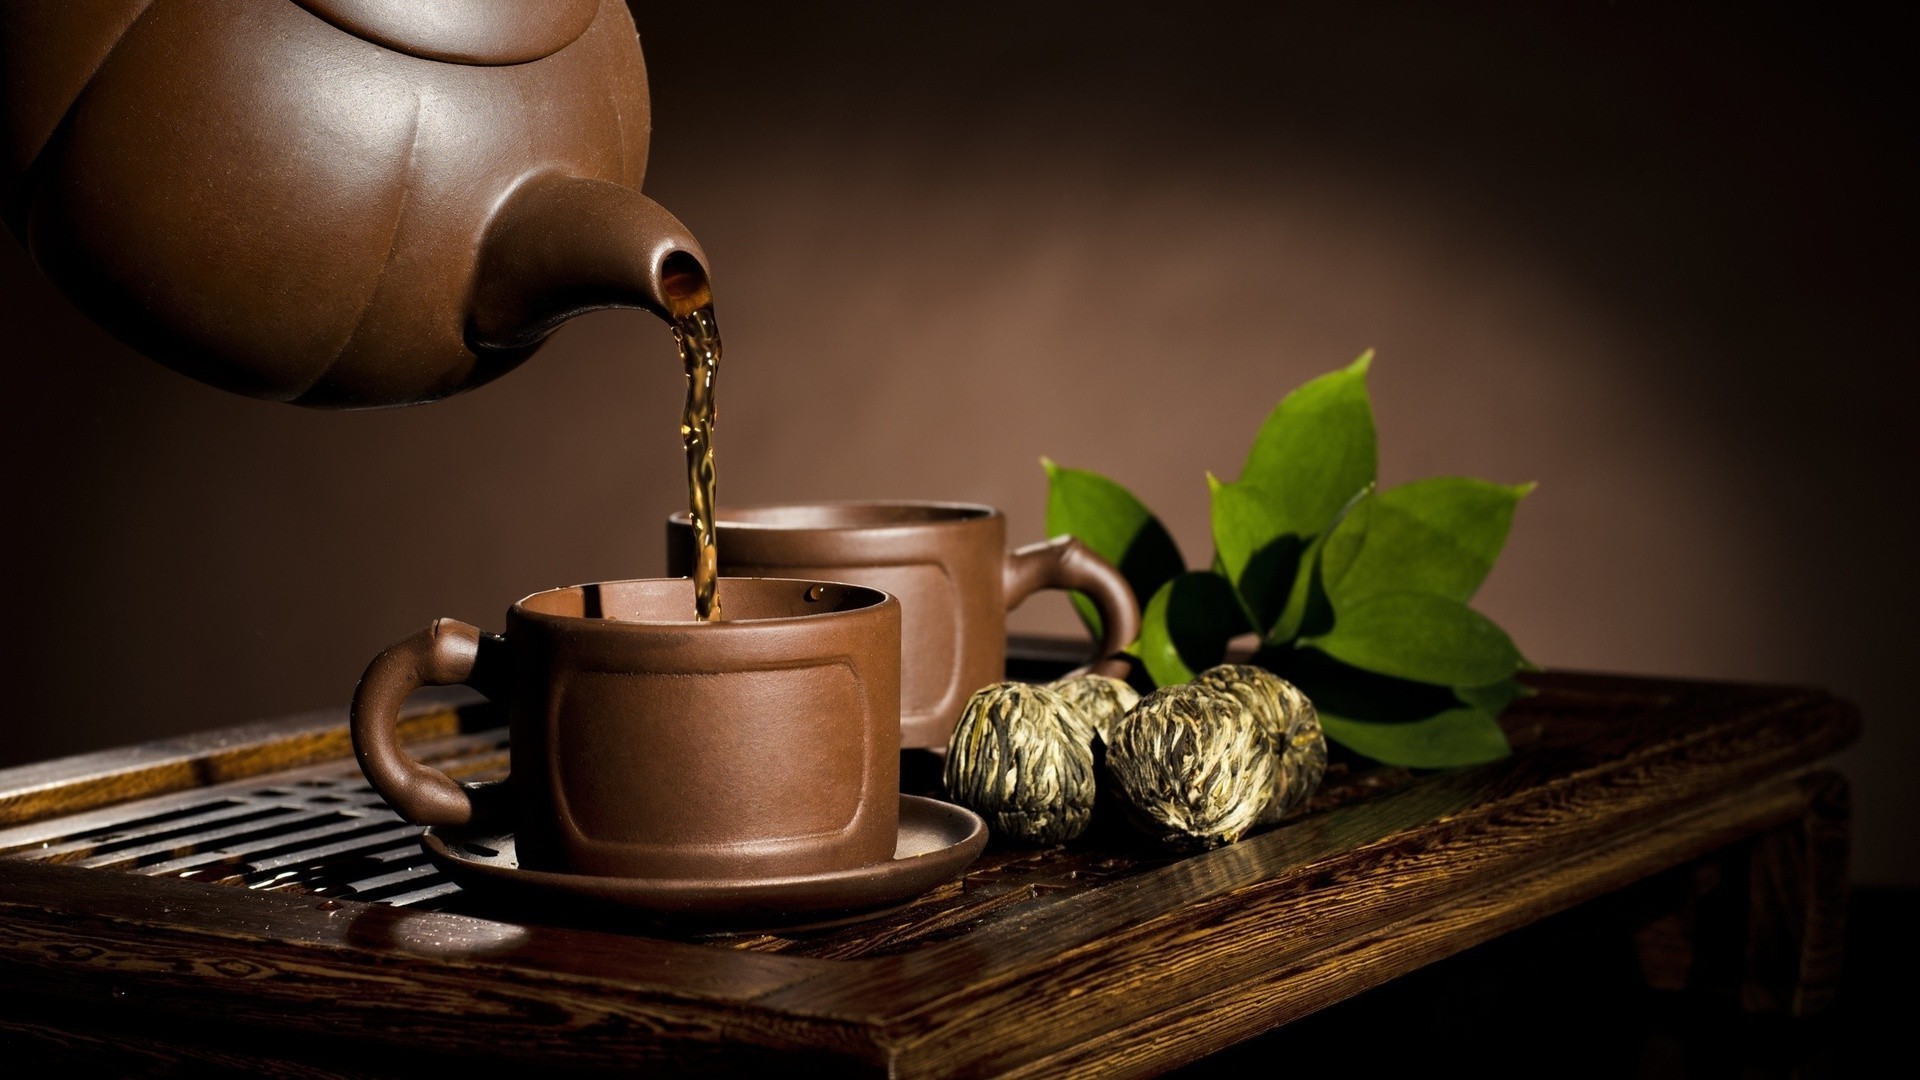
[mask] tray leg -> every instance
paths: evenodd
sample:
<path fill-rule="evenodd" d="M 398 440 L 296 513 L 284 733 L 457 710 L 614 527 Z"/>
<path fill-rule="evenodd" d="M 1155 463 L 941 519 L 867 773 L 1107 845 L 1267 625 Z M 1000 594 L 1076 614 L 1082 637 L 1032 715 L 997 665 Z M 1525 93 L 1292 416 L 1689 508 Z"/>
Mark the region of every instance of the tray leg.
<path fill-rule="evenodd" d="M 1825 1010 L 1838 993 L 1843 955 L 1851 799 L 1845 779 L 1824 770 L 1810 778 L 1818 787 L 1806 815 L 1648 885 L 1642 896 L 1655 902 L 1635 932 L 1635 944 L 1645 981 L 1654 990 L 1716 996 L 1750 1013 L 1810 1016 Z"/>

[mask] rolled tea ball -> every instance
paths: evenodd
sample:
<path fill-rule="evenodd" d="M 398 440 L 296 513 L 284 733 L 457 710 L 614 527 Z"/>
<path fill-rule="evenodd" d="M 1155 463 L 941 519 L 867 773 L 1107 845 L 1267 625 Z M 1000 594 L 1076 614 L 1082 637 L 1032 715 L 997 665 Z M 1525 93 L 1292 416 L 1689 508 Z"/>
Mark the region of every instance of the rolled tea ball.
<path fill-rule="evenodd" d="M 1146 696 L 1114 724 L 1104 760 L 1122 802 L 1137 825 L 1173 847 L 1208 848 L 1236 841 L 1252 827 L 1270 801 L 1278 761 L 1270 738 L 1262 723 L 1239 697 L 1213 686 L 1191 683 L 1163 687 Z"/>
<path fill-rule="evenodd" d="M 1318 788 L 1327 768 L 1328 750 L 1326 739 L 1316 709 L 1306 694 L 1293 684 L 1276 676 L 1285 723 L 1280 761 L 1286 774 L 1285 801 L 1275 816 L 1282 816 L 1304 806 Z"/>
<path fill-rule="evenodd" d="M 1274 823 L 1305 804 L 1321 782 L 1327 763 L 1327 745 L 1315 708 L 1305 694 L 1288 681 L 1254 664 L 1218 665 L 1201 673 L 1194 681 L 1230 692 L 1249 706 L 1273 740 L 1278 761 L 1272 798 L 1259 820 L 1264 824 Z"/>
<path fill-rule="evenodd" d="M 1104 743 L 1111 743 L 1111 725 L 1140 700 L 1140 694 L 1123 680 L 1099 674 L 1085 673 L 1058 680 L 1049 685 L 1079 708 Z"/>
<path fill-rule="evenodd" d="M 1062 843 L 1085 831 L 1093 811 L 1095 788 L 1091 724 L 1067 698 L 1047 686 L 1008 682 L 989 685 L 971 696 L 951 737 L 942 778 L 950 799 L 981 814 L 995 834 L 1016 841 L 1041 846 Z"/>

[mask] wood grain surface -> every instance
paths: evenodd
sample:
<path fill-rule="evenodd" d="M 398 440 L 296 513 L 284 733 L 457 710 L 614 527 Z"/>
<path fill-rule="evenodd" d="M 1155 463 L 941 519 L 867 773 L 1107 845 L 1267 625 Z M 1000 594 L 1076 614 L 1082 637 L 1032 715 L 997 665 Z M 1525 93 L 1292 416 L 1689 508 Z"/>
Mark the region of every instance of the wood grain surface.
<path fill-rule="evenodd" d="M 735 1075 L 810 1062 L 856 1076 L 1150 1075 L 1313 1011 L 1552 913 L 1701 860 L 1743 855 L 1739 996 L 1751 1007 L 1809 1013 L 1822 1005 L 1837 958 L 1846 815 L 1845 784 L 1815 763 L 1857 735 L 1856 711 L 1820 691 L 1554 673 L 1506 717 L 1516 756 L 1482 768 L 1423 774 L 1339 761 L 1306 813 L 1221 850 L 1178 859 L 1108 830 L 1050 850 L 992 849 L 964 878 L 902 909 L 836 928 L 704 935 L 567 910 L 496 910 L 423 872 L 409 833 L 361 789 L 323 720 L 299 719 L 191 747 L 143 748 L 0 774 L 0 806 L 13 808 L 0 835 L 0 1030 L 53 1051 L 289 1075 L 407 1074 L 430 1062 L 523 1062 L 565 1072 L 650 1066 Z M 504 768 L 501 737 L 459 702 L 430 704 L 411 733 L 424 755 L 484 777 Z M 332 857 L 351 857 L 356 876 L 326 873 Z"/>
<path fill-rule="evenodd" d="M 0 825 L 14 824 L 272 772 L 314 762 L 352 756 L 345 709 L 334 709 L 233 727 L 128 747 L 0 770 Z M 402 738 L 412 740 L 459 730 L 462 707 L 480 712 L 476 694 L 463 688 L 431 688 L 416 695 L 401 722 Z"/>

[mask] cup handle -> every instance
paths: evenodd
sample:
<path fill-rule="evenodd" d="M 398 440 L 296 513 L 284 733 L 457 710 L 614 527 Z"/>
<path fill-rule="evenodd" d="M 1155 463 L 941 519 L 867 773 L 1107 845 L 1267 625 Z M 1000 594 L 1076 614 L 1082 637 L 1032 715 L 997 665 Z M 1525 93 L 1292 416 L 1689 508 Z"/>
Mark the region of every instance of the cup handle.
<path fill-rule="evenodd" d="M 1129 664 L 1119 653 L 1137 638 L 1141 624 L 1137 602 L 1124 575 L 1113 565 L 1072 536 L 1064 536 L 1009 552 L 1003 570 L 1003 589 L 1006 609 L 1010 611 L 1042 588 L 1077 590 L 1088 596 L 1101 616 L 1104 637 L 1091 663 L 1079 670 L 1125 678 Z"/>
<path fill-rule="evenodd" d="M 351 709 L 351 733 L 357 760 L 373 788 L 407 821 L 420 825 L 462 826 L 476 819 L 476 797 L 496 784 L 467 786 L 409 756 L 398 742 L 397 728 L 401 707 L 411 692 L 426 686 L 469 685 L 491 697 L 497 653 L 505 641 L 466 623 L 444 618 L 386 649 L 370 663 L 356 688 Z"/>

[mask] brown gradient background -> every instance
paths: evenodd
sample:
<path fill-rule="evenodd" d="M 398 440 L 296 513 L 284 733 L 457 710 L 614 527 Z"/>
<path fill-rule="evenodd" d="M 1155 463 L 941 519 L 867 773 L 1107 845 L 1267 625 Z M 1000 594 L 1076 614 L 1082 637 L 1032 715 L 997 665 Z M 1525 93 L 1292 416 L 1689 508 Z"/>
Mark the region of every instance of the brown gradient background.
<path fill-rule="evenodd" d="M 1909 562 L 1916 344 L 1916 145 L 1908 37 L 1857 12 L 1775 3 L 1716 14 L 1666 3 L 1544 5 L 1105 5 L 965 4 L 644 5 L 637 13 L 653 76 L 656 127 L 648 191 L 690 223 L 713 258 L 727 355 L 718 438 L 722 501 L 870 497 L 964 498 L 1005 507 L 1017 542 L 1042 538 L 1042 454 L 1118 477 L 1160 512 L 1196 564 L 1209 558 L 1205 469 L 1234 476 L 1255 426 L 1282 392 L 1372 346 L 1384 482 L 1455 473 L 1541 482 L 1479 604 L 1546 665 L 1825 684 L 1868 707 L 1867 741 L 1844 759 L 1858 786 L 1860 880 L 1920 882 L 1910 849 L 1919 749 L 1910 707 L 1916 590 Z M 664 328 L 634 312 L 582 318 L 520 372 L 466 397 L 411 411 L 326 415 L 228 397 L 148 364 L 83 320 L 8 243 L 0 253 L 0 299 L 9 328 L 4 470 L 10 623 L 0 661 L 11 697 L 0 762 L 24 761 L 342 702 L 371 654 L 440 614 L 497 626 L 509 601 L 546 586 L 660 571 L 663 515 L 682 505 L 676 357 Z M 1075 630 L 1057 595 L 1020 611 L 1016 630 Z"/>

